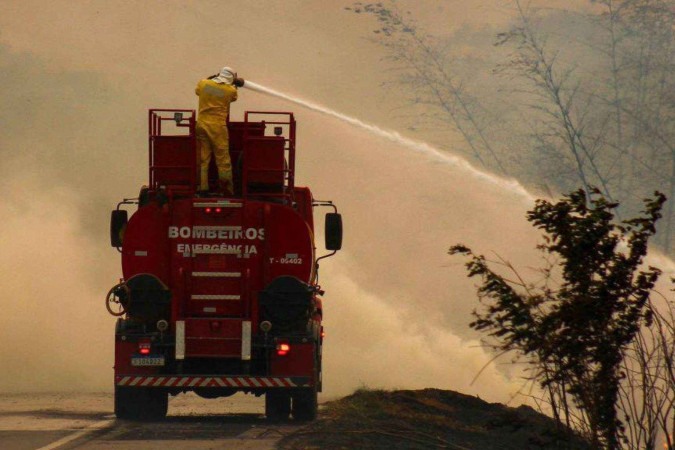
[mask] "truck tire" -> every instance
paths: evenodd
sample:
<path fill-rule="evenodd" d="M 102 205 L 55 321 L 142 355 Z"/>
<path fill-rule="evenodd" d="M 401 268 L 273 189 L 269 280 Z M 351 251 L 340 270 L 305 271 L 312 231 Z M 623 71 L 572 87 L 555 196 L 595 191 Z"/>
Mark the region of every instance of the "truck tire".
<path fill-rule="evenodd" d="M 288 392 L 282 391 L 268 391 L 265 396 L 265 413 L 268 420 L 275 421 L 280 421 L 287 420 L 289 416 L 291 408 L 291 398 Z"/>
<path fill-rule="evenodd" d="M 316 419 L 318 408 L 318 396 L 316 387 L 305 389 L 303 389 L 293 394 L 292 401 L 292 415 L 294 419 L 301 421 L 311 421 Z"/>
<path fill-rule="evenodd" d="M 115 386 L 115 396 L 114 407 L 115 415 L 119 419 L 145 421 L 160 420 L 166 416 L 168 409 L 168 393 L 162 389 L 144 388 L 132 388 Z"/>

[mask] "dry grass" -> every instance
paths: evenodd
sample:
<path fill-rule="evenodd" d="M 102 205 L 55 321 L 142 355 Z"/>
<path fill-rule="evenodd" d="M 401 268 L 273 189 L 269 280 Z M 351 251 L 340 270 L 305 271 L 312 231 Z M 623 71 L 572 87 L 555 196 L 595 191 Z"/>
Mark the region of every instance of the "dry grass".
<path fill-rule="evenodd" d="M 576 437 L 557 428 L 553 421 L 528 407 L 511 408 L 500 404 L 491 404 L 477 398 L 450 391 L 431 389 L 416 391 L 387 391 L 362 389 L 347 397 L 328 403 L 320 414 L 319 420 L 283 439 L 279 447 L 286 450 L 333 449 L 423 449 L 434 448 L 487 450 L 492 449 L 516 450 L 531 449 L 570 449 L 581 450 L 588 447 Z"/>

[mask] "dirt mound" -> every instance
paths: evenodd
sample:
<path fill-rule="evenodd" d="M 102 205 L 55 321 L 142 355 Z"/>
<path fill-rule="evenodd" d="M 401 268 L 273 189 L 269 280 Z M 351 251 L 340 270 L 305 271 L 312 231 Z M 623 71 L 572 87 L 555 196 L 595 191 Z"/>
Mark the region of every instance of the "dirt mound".
<path fill-rule="evenodd" d="M 488 403 L 478 398 L 451 391 L 432 389 L 394 391 L 360 390 L 349 396 L 326 404 L 316 422 L 282 440 L 280 449 L 390 449 L 399 448 L 414 449 L 437 448 L 460 449 L 511 449 L 515 450 L 536 449 L 590 449 L 588 445 L 568 431 L 557 427 L 553 420 L 526 406 L 514 408 L 495 403 Z"/>

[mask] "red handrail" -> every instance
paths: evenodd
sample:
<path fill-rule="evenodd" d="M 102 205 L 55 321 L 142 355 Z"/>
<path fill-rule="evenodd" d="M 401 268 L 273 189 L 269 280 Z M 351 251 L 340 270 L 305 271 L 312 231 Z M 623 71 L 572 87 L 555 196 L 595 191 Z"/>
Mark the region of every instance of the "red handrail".
<path fill-rule="evenodd" d="M 179 169 L 183 168 L 189 171 L 189 181 L 190 185 L 188 190 L 193 191 L 197 188 L 197 145 L 195 132 L 196 118 L 196 114 L 195 110 L 181 109 L 150 109 L 148 119 L 148 130 L 149 150 L 148 155 L 149 185 L 151 189 L 159 189 L 159 184 L 157 178 L 157 171 L 172 169 Z M 155 139 L 163 136 L 186 136 L 189 140 L 189 148 L 193 152 L 193 156 L 189 158 L 189 165 L 183 165 L 179 166 L 169 165 L 160 166 L 155 164 L 156 154 L 154 143 Z M 175 121 L 177 127 L 184 127 L 189 129 L 187 135 L 177 135 L 163 134 L 162 129 L 162 122 L 166 121 Z"/>
<path fill-rule="evenodd" d="M 266 125 L 286 125 L 288 128 L 288 137 L 284 137 L 284 151 L 288 153 L 288 168 L 284 169 L 253 169 L 253 171 L 260 172 L 280 172 L 284 173 L 285 187 L 287 188 L 282 194 L 266 193 L 259 194 L 268 197 L 281 197 L 293 202 L 294 196 L 295 152 L 296 130 L 296 122 L 293 113 L 289 112 L 275 111 L 245 111 L 244 123 L 260 122 Z M 244 163 L 244 169 L 242 175 L 242 193 L 244 197 L 251 195 L 257 195 L 248 193 L 248 169 Z M 243 141 L 244 143 L 244 151 L 243 156 L 245 161 L 246 155 L 246 144 L 249 139 L 249 127 L 245 126 Z M 257 116 L 271 117 L 277 120 L 262 120 L 258 117 L 257 120 L 253 120 L 251 116 Z M 278 119 L 278 116 L 286 116 L 287 119 Z"/>

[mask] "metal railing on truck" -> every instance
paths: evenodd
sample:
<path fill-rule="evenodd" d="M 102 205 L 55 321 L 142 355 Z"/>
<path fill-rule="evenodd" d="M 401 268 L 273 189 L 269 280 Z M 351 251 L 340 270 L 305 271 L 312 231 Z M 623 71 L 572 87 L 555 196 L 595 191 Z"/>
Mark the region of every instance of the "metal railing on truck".
<path fill-rule="evenodd" d="M 293 113 L 272 111 L 246 111 L 244 121 L 243 151 L 242 178 L 242 196 L 246 198 L 253 197 L 277 198 L 284 200 L 292 201 L 294 192 L 296 123 Z M 247 124 L 260 123 L 266 127 L 271 124 L 273 135 L 254 135 L 249 131 L 253 129 Z"/>
<path fill-rule="evenodd" d="M 254 197 L 277 198 L 285 202 L 292 202 L 294 196 L 296 124 L 293 113 L 270 111 L 247 111 L 243 122 L 234 122 L 230 125 L 242 124 L 234 134 L 242 133 L 240 137 L 231 138 L 230 153 L 241 156 L 241 165 L 238 169 L 237 157 L 233 161 L 233 171 L 239 173 L 242 198 Z M 200 184 L 200 155 L 195 134 L 196 118 L 196 110 L 178 109 L 150 109 L 149 114 L 149 188 L 155 190 L 162 188 L 169 193 L 193 194 Z M 179 133 L 183 128 L 185 133 Z"/>
<path fill-rule="evenodd" d="M 148 123 L 149 129 L 149 187 L 154 190 L 164 187 L 169 193 L 174 192 L 190 193 L 195 191 L 199 182 L 198 173 L 199 164 L 195 133 L 196 115 L 195 110 L 179 109 L 150 109 Z M 166 126 L 167 122 L 173 124 L 170 128 Z M 187 129 L 183 133 L 179 134 L 182 129 Z"/>

